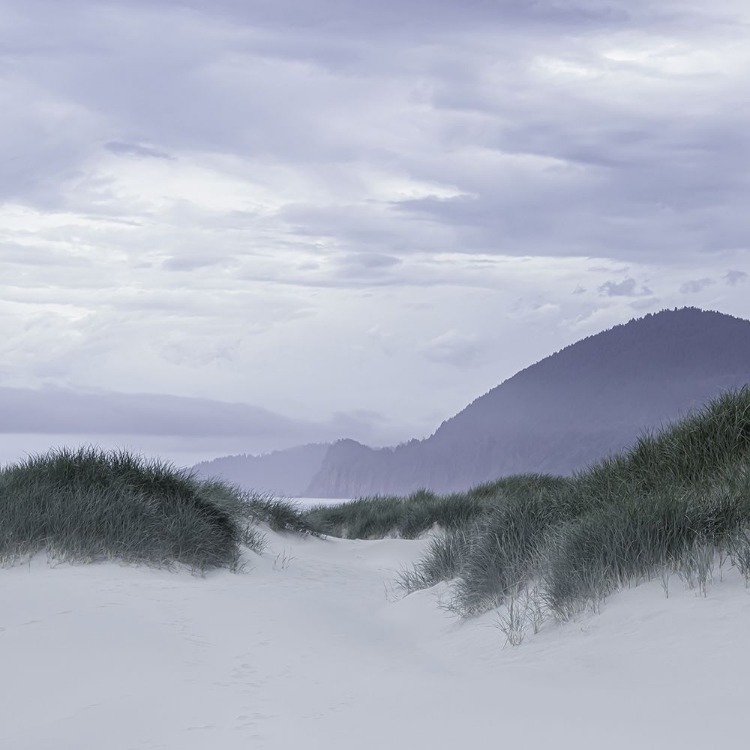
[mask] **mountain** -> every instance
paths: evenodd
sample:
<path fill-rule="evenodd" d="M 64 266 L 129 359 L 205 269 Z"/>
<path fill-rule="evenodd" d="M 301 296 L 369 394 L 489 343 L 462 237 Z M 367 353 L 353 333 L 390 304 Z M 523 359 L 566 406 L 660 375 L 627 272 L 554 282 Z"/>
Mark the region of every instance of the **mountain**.
<path fill-rule="evenodd" d="M 249 455 L 239 455 L 223 457 L 197 464 L 192 468 L 199 476 L 219 478 L 247 489 L 291 497 L 304 495 L 306 489 L 315 475 L 320 469 L 329 444 L 308 444 L 257 456 Z"/>
<path fill-rule="evenodd" d="M 372 449 L 350 440 L 334 443 L 305 493 L 316 497 L 352 497 L 375 494 L 405 494 L 423 487 L 439 492 L 459 491 L 504 476 L 521 472 L 547 472 L 566 475 L 632 443 L 646 429 L 653 429 L 701 405 L 720 392 L 750 382 L 750 321 L 711 311 L 687 308 L 651 314 L 586 338 L 526 368 L 477 399 L 458 414 L 444 422 L 432 436 L 387 449 Z"/>

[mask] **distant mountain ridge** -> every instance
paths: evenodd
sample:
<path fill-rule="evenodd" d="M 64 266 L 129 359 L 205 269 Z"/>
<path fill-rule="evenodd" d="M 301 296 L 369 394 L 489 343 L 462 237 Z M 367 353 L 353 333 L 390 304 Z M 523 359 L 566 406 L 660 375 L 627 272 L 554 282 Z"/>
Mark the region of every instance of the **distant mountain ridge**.
<path fill-rule="evenodd" d="M 250 455 L 239 455 L 223 457 L 197 464 L 192 468 L 199 476 L 220 478 L 249 490 L 253 490 L 291 497 L 303 496 L 314 476 L 320 469 L 330 444 L 313 443 L 258 456 Z"/>
<path fill-rule="evenodd" d="M 656 428 L 707 402 L 721 391 L 750 383 L 750 321 L 696 307 L 649 314 L 577 342 L 524 369 L 485 394 L 442 424 L 431 437 L 386 449 L 372 449 L 348 439 L 332 444 L 305 494 L 316 497 L 352 497 L 375 494 L 404 494 L 423 487 L 440 492 L 460 491 L 480 483 L 518 472 L 546 472 L 566 475 L 632 443 L 643 430 Z"/>

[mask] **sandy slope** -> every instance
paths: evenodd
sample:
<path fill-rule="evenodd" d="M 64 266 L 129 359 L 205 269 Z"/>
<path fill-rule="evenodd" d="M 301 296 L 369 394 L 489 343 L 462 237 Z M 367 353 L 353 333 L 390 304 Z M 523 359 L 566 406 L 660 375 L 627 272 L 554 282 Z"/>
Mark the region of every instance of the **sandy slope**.
<path fill-rule="evenodd" d="M 669 601 L 657 582 L 613 596 L 598 616 L 588 615 L 570 624 L 549 626 L 516 649 L 505 649 L 492 615 L 461 625 L 435 606 L 444 586 L 395 602 L 384 585 L 395 568 L 417 557 L 425 542 L 394 540 L 367 542 L 287 538 L 270 534 L 270 548 L 246 574 L 214 573 L 206 577 L 114 565 L 50 567 L 45 560 L 0 572 L 0 747 L 4 750 L 156 750 L 280 748 L 435 748 L 519 746 L 526 748 L 701 748 L 721 746 L 727 739 L 742 747 L 748 735 L 745 688 L 750 669 L 750 594 L 735 575 L 713 586 L 707 599 L 698 598 L 674 578 Z"/>

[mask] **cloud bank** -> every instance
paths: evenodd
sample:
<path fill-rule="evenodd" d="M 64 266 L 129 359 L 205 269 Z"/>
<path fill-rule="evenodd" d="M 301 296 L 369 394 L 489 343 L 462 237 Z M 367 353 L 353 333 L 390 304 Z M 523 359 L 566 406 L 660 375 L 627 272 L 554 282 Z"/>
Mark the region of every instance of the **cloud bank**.
<path fill-rule="evenodd" d="M 748 277 L 750 116 L 745 101 L 750 9 L 741 0 L 664 0 L 487 3 L 482 0 L 397 3 L 202 0 L 113 2 L 31 0 L 2 11 L 6 40 L 0 61 L 0 387 L 107 392 L 111 409 L 124 397 L 153 392 L 195 401 L 194 408 L 174 401 L 173 427 L 193 436 L 202 400 L 242 403 L 264 428 L 269 449 L 303 424 L 332 425 L 336 414 L 381 414 L 393 439 L 429 433 L 445 418 L 514 372 L 572 341 L 651 310 L 691 304 L 750 318 L 744 282 Z M 68 414 L 56 400 L 48 413 Z"/>

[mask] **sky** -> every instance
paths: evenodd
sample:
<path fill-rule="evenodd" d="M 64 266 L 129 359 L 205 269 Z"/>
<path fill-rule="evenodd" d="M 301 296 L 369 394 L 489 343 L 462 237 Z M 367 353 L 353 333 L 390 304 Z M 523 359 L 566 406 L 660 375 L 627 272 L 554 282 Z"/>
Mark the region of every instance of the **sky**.
<path fill-rule="evenodd" d="M 0 464 L 63 442 L 126 446 L 184 464 L 229 453 L 260 453 L 305 442 L 351 437 L 378 446 L 429 435 L 448 417 L 522 368 L 581 338 L 652 311 L 690 305 L 750 318 L 750 98 L 750 5 L 744 0 L 571 0 L 379 0 L 147 0 L 106 3 L 90 0 L 0 0 Z"/>

